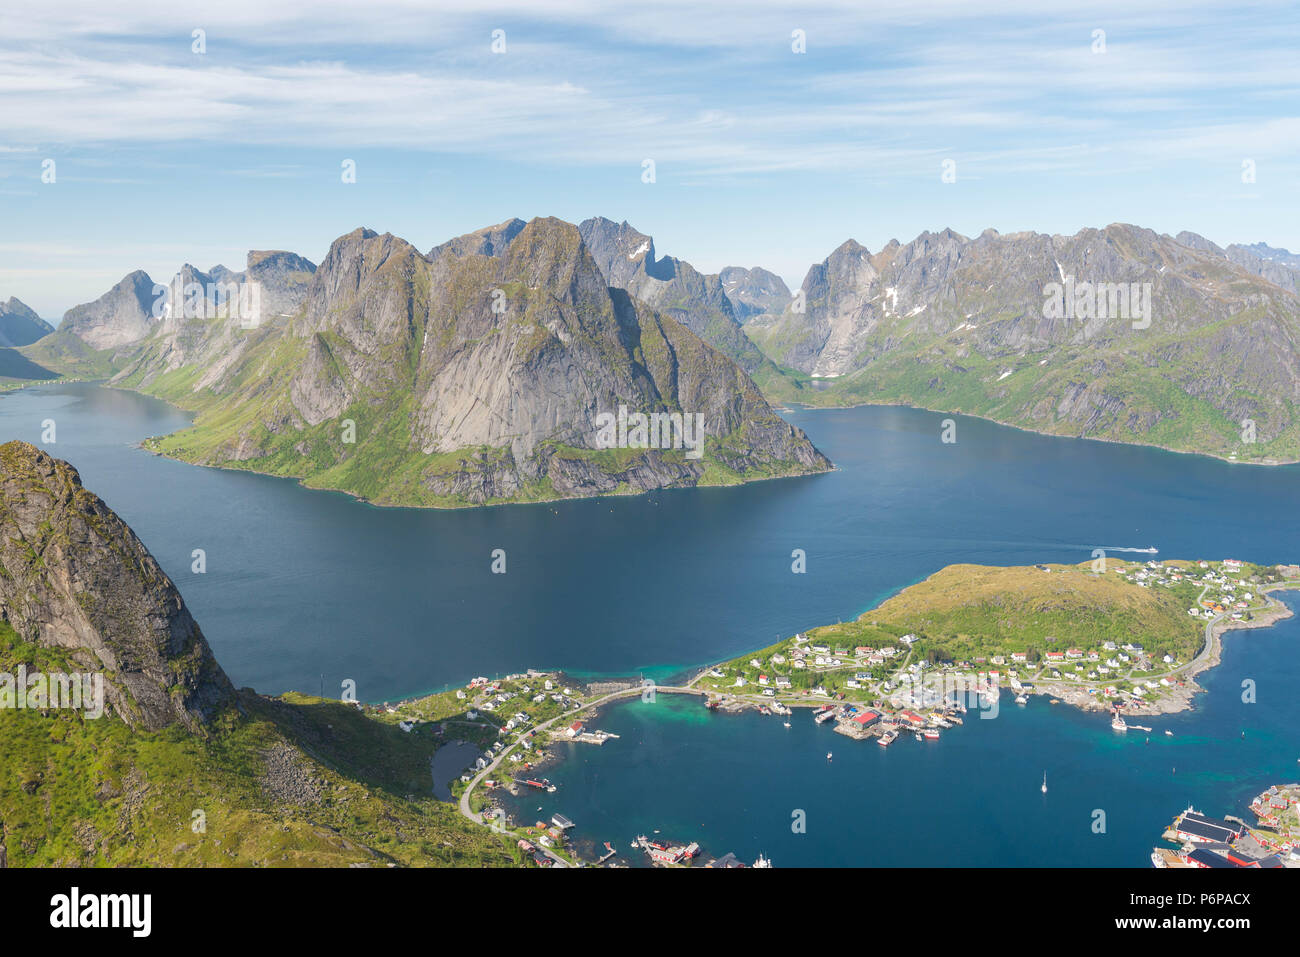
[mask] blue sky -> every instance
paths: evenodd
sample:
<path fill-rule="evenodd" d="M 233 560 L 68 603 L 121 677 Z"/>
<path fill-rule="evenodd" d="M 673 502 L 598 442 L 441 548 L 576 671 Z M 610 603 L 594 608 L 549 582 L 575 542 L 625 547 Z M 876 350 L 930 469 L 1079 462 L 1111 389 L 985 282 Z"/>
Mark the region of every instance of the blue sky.
<path fill-rule="evenodd" d="M 655 236 L 657 249 L 711 272 L 731 264 L 767 266 L 796 286 L 809 266 L 851 236 L 871 248 L 930 229 L 1061 232 L 1123 220 L 1170 233 L 1189 228 L 1222 244 L 1259 241 L 1300 250 L 1300 55 L 1300 13 L 1295 2 L 1007 2 L 993 5 L 941 0 L 615 4 L 591 0 L 443 2 L 139 2 L 117 12 L 106 3 L 57 3 L 0 15 L 0 297 L 16 295 L 49 318 L 96 296 L 135 267 L 165 281 L 184 262 L 241 268 L 248 248 L 287 248 L 318 261 L 336 236 L 362 225 L 399 234 L 424 250 L 449 237 L 514 216 L 611 217 Z M 340 181 L 345 158 L 357 162 L 357 182 Z M 192 52 L 194 29 L 206 30 L 206 53 Z M 505 30 L 506 52 L 492 53 L 492 31 Z M 804 30 L 807 53 L 792 52 L 793 30 Z M 656 182 L 642 183 L 643 160 L 654 159 Z M 47 159 L 55 160 L 55 183 L 40 180 Z M 955 163 L 956 182 L 942 182 L 944 160 Z M 1255 183 L 1241 181 L 1245 160 L 1254 162 Z M 1096 30 L 1105 30 L 1105 52 L 1094 52 Z"/>

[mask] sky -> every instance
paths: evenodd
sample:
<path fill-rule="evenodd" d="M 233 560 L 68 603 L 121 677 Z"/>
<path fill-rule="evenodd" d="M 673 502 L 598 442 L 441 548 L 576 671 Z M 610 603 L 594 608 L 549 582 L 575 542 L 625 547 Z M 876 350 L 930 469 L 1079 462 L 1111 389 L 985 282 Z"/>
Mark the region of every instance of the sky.
<path fill-rule="evenodd" d="M 655 236 L 656 249 L 711 273 L 728 265 L 765 266 L 797 287 L 808 268 L 850 237 L 873 250 L 928 230 L 1070 233 L 1122 221 L 1169 233 L 1189 229 L 1222 244 L 1259 241 L 1300 251 L 1300 4 L 1281 2 L 962 0 L 820 0 L 615 4 L 605 0 L 423 0 L 225 0 L 221 3 L 55 2 L 0 11 L 0 301 L 16 296 L 53 321 L 139 267 L 164 282 L 184 263 L 243 267 L 248 249 L 289 249 L 320 262 L 332 240 L 360 226 L 400 235 L 422 249 L 507 218 L 605 216 Z"/>

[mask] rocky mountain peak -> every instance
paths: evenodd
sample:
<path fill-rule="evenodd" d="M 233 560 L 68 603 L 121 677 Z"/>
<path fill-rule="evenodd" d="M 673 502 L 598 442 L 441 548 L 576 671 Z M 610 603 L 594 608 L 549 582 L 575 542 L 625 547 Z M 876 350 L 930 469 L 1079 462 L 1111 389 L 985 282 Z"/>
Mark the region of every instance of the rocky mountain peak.
<path fill-rule="evenodd" d="M 65 312 L 59 331 L 73 333 L 95 349 L 117 348 L 144 339 L 153 329 L 155 322 L 154 309 L 155 297 L 153 280 L 143 270 L 136 270 L 126 276 L 102 296 L 92 302 L 76 306 Z"/>
<path fill-rule="evenodd" d="M 53 331 L 53 327 L 42 319 L 35 311 L 15 297 L 11 297 L 7 302 L 0 302 L 0 348 L 25 346 L 37 341 Z"/>
<path fill-rule="evenodd" d="M 234 690 L 174 585 L 129 527 L 95 495 L 83 488 L 77 469 L 26 443 L 13 441 L 0 446 L 0 614 L 25 640 L 62 649 L 85 670 L 104 672 L 107 702 L 128 724 L 155 731 L 177 722 L 199 732 L 234 701 Z"/>

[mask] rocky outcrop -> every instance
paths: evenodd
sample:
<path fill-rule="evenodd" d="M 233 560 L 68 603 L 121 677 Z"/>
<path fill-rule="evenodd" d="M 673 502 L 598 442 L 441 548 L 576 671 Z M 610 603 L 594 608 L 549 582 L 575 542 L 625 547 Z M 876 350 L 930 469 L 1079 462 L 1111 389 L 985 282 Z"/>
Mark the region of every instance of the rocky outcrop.
<path fill-rule="evenodd" d="M 54 331 L 53 327 L 38 316 L 36 312 L 16 298 L 12 297 L 6 302 L 0 302 L 0 348 L 28 346 Z"/>
<path fill-rule="evenodd" d="M 498 225 L 484 228 L 455 238 L 433 248 L 426 257 L 432 262 L 446 253 L 456 256 L 472 255 L 497 256 L 503 254 L 511 241 L 521 232 L 526 224 L 522 219 L 513 218 Z"/>
<path fill-rule="evenodd" d="M 138 270 L 126 276 L 105 294 L 93 302 L 76 306 L 66 312 L 59 327 L 60 332 L 73 334 L 95 350 L 112 349 L 138 342 L 149 335 L 162 311 L 162 304 L 155 292 L 153 280 L 144 272 Z"/>
<path fill-rule="evenodd" d="M 793 297 L 783 279 L 770 271 L 757 267 L 749 269 L 733 266 L 724 268 L 719 275 L 719 280 L 739 322 L 743 324 L 758 315 L 779 314 L 791 303 Z"/>
<path fill-rule="evenodd" d="M 154 731 L 177 722 L 199 732 L 234 702 L 234 690 L 172 582 L 127 525 L 96 496 L 83 488 L 76 469 L 23 442 L 0 444 L 0 614 L 25 640 L 64 650 L 85 669 L 105 673 L 107 700 L 116 713 L 133 726 Z"/>
<path fill-rule="evenodd" d="M 745 337 L 718 274 L 701 274 L 690 263 L 671 257 L 656 258 L 653 238 L 637 231 L 625 221 L 619 224 L 600 216 L 583 221 L 578 227 L 584 243 L 608 284 L 624 290 L 656 311 L 673 318 L 752 374 L 766 364 L 762 353 Z"/>

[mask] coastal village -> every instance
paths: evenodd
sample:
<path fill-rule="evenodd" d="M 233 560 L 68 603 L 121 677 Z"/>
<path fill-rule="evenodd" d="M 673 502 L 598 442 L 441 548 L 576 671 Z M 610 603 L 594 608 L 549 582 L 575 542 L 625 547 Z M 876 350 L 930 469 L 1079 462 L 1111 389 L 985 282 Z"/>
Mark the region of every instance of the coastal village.
<path fill-rule="evenodd" d="M 1090 710 L 1109 712 L 1112 730 L 1153 732 L 1133 719 L 1187 709 L 1198 688 L 1194 676 L 1218 662 L 1220 636 L 1228 629 L 1264 626 L 1289 613 L 1266 592 L 1300 585 L 1300 566 L 1265 567 L 1228 559 L 1196 562 L 1106 562 L 1105 567 L 1044 565 L 1018 571 L 1096 587 L 1079 576 L 1107 576 L 1119 601 L 1127 591 L 1161 598 L 1160 626 L 1150 634 L 1124 630 L 1109 618 L 1072 631 L 1026 639 L 1006 634 L 932 636 L 923 628 L 883 620 L 825 627 L 792 636 L 764 650 L 704 669 L 677 687 L 630 679 L 583 684 L 558 673 L 532 670 L 493 679 L 477 677 L 464 688 L 381 706 L 362 706 L 407 732 L 478 750 L 449 789 L 465 816 L 513 840 L 522 861 L 540 867 L 653 865 L 663 867 L 772 867 L 762 854 L 748 866 L 731 852 L 709 858 L 698 843 L 642 834 L 616 847 L 610 840 L 583 854 L 570 838 L 574 822 L 558 811 L 547 820 L 512 820 L 502 796 L 557 791 L 543 770 L 559 758 L 557 744 L 601 746 L 620 737 L 595 726 L 601 706 L 647 692 L 696 695 L 714 713 L 754 711 L 789 724 L 797 712 L 849 739 L 888 747 L 906 736 L 925 743 L 957 731 L 968 719 L 995 717 L 1000 706 L 1027 704 L 1031 695 Z M 1288 867 L 1294 843 L 1289 829 L 1284 840 L 1254 837 L 1256 844 Z M 1205 866 L 1206 857 L 1165 849 L 1159 866 Z M 955 642 L 987 652 L 958 658 L 945 653 Z M 1226 844 L 1253 851 L 1245 825 Z M 849 644 L 838 637 L 849 632 L 873 638 Z M 972 631 L 983 624 L 977 616 L 965 616 Z M 1280 792 L 1294 812 L 1294 790 Z"/>
<path fill-rule="evenodd" d="M 753 655 L 747 655 L 707 670 L 694 684 L 710 691 L 709 707 L 729 711 L 752 708 L 780 717 L 796 707 L 812 707 L 818 722 L 834 722 L 834 730 L 853 739 L 873 738 L 884 747 L 906 734 L 921 740 L 936 740 L 942 732 L 962 723 L 968 708 L 978 708 L 981 717 L 994 717 L 1006 694 L 1017 705 L 1025 705 L 1033 694 L 1088 710 L 1110 711 L 1115 731 L 1152 730 L 1124 718 L 1184 711 L 1199 690 L 1194 677 L 1218 662 L 1221 633 L 1229 629 L 1265 626 L 1290 612 L 1264 592 L 1300 581 L 1300 567 L 1290 565 L 1267 568 L 1229 559 L 1217 562 L 1108 562 L 1104 572 L 1089 566 L 1034 566 L 1039 575 L 1110 576 L 1135 589 L 1166 593 L 1185 608 L 1187 625 L 1157 637 L 1096 627 L 1033 639 L 999 633 L 993 626 L 981 643 L 959 634 L 951 638 L 972 645 L 985 644 L 990 652 L 953 660 L 932 636 L 889 622 L 854 623 L 855 632 L 875 635 L 873 644 L 843 644 L 832 637 L 843 625 L 803 632 Z M 978 617 L 965 618 L 978 628 Z"/>
<path fill-rule="evenodd" d="M 1178 815 L 1161 837 L 1172 846 L 1158 846 L 1153 849 L 1151 859 L 1153 866 L 1159 868 L 1255 868 L 1259 869 L 1300 868 L 1300 784 L 1273 785 L 1252 800 L 1250 811 L 1257 823 L 1253 826 L 1238 817 L 1211 818 L 1190 807 Z"/>

